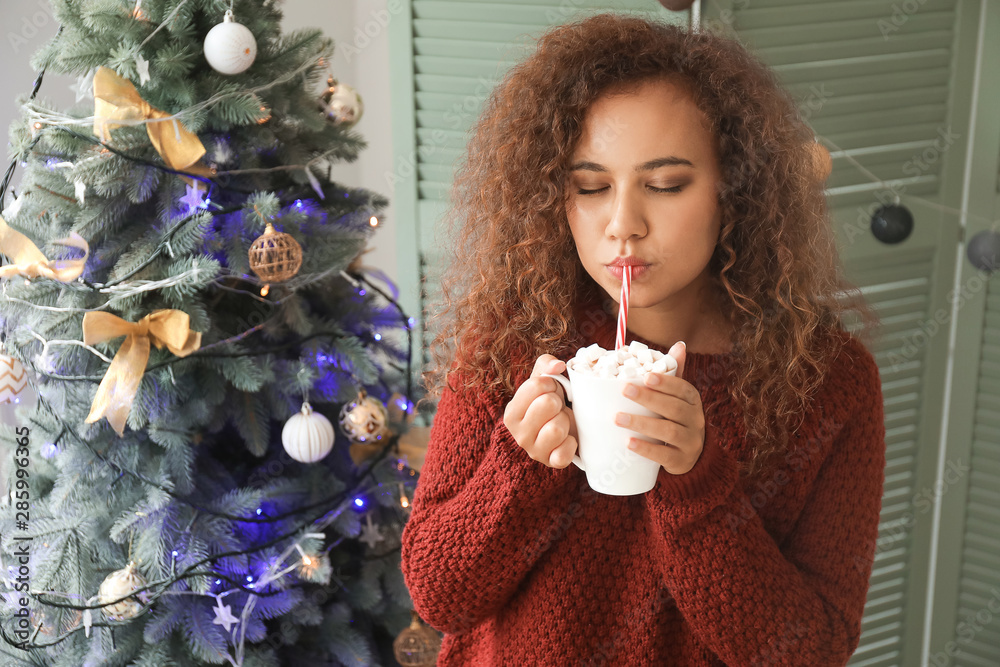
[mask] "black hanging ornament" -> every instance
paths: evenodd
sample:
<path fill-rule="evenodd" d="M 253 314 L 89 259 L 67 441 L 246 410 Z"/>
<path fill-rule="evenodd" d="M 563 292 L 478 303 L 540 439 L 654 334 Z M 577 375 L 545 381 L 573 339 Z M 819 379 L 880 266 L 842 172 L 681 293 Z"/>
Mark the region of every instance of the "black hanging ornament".
<path fill-rule="evenodd" d="M 899 244 L 911 235 L 914 223 L 912 214 L 906 207 L 899 204 L 888 204 L 880 207 L 873 213 L 870 226 L 873 234 L 879 241 L 888 244 Z"/>
<path fill-rule="evenodd" d="M 1000 233 L 990 230 L 983 230 L 974 235 L 970 240 L 967 247 L 967 256 L 970 262 L 979 270 L 991 273 L 995 271 L 1000 263 Z"/>

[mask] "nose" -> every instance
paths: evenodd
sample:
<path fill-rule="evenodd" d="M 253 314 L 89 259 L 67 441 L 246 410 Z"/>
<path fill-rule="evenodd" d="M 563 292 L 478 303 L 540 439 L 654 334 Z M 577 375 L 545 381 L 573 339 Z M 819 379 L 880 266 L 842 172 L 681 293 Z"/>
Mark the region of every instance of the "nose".
<path fill-rule="evenodd" d="M 647 224 L 645 218 L 645 213 L 640 197 L 631 192 L 626 188 L 621 188 L 613 200 L 612 205 L 611 217 L 606 229 L 607 236 L 612 239 L 624 240 L 635 236 L 642 238 L 647 233 Z"/>

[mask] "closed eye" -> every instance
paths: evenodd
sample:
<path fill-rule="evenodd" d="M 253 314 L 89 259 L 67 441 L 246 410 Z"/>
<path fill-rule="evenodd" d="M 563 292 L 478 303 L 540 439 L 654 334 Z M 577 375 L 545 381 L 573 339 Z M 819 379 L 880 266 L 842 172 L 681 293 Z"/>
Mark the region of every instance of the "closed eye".
<path fill-rule="evenodd" d="M 660 193 L 676 193 L 680 192 L 683 186 L 679 186 L 681 185 L 668 188 L 659 188 L 652 186 L 647 186 L 652 191 Z M 600 193 L 608 189 L 609 185 L 599 189 L 593 190 L 578 189 L 577 194 L 582 195 L 591 195 Z"/>

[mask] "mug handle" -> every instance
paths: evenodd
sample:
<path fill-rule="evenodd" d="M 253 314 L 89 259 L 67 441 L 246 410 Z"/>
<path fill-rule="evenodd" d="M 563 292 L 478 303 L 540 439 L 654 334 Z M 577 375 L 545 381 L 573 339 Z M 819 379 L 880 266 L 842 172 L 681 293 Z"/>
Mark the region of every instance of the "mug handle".
<path fill-rule="evenodd" d="M 561 384 L 565 390 L 566 398 L 569 403 L 573 402 L 571 383 L 564 375 L 546 374 L 542 373 L 539 377 L 549 377 L 555 380 Z M 586 470 L 583 462 L 579 455 L 574 455 L 572 461 L 578 467 L 582 470 Z"/>

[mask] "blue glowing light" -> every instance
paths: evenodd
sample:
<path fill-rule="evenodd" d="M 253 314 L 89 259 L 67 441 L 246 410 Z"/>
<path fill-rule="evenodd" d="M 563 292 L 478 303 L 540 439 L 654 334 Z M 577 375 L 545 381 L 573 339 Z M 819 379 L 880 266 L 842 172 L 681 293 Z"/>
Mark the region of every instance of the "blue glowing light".
<path fill-rule="evenodd" d="M 363 508 L 365 505 L 365 499 L 359 496 L 354 499 L 354 503 L 356 507 Z"/>
<path fill-rule="evenodd" d="M 408 318 L 407 322 L 409 327 L 411 327 L 415 326 L 415 318 L 411 316 L 411 317 Z"/>
<path fill-rule="evenodd" d="M 381 341 L 382 339 L 382 338 L 381 334 L 377 333 L 376 332 L 373 336 L 376 341 Z"/>
<path fill-rule="evenodd" d="M 359 291 L 359 295 L 361 296 L 365 296 L 367 292 L 363 289 L 360 289 Z"/>
<path fill-rule="evenodd" d="M 299 209 L 301 209 L 303 206 L 303 202 L 300 200 L 296 200 L 294 203 L 295 207 Z"/>
<path fill-rule="evenodd" d="M 246 578 L 246 579 L 248 582 L 252 582 L 253 581 L 253 577 L 251 575 L 247 575 Z"/>
<path fill-rule="evenodd" d="M 172 553 L 172 555 L 175 559 L 178 555 L 178 551 L 177 550 L 173 550 Z"/>
<path fill-rule="evenodd" d="M 258 516 L 262 514 L 262 508 L 257 508 L 256 511 L 256 513 Z"/>
<path fill-rule="evenodd" d="M 58 452 L 58 448 L 55 444 L 51 443 L 47 443 L 42 446 L 41 450 L 41 454 L 44 458 L 49 459 L 53 457 Z"/>
<path fill-rule="evenodd" d="M 396 402 L 398 407 L 404 411 L 408 411 L 407 410 L 409 406 L 408 400 L 404 397 L 400 397 Z"/>
<path fill-rule="evenodd" d="M 217 585 L 221 584 L 221 579 L 216 579 L 215 582 L 216 586 Z"/>

